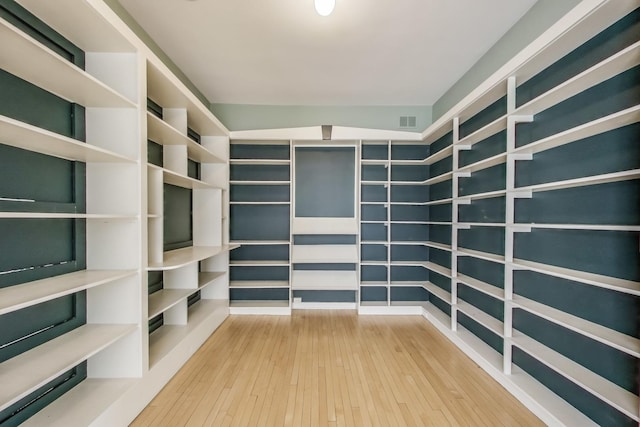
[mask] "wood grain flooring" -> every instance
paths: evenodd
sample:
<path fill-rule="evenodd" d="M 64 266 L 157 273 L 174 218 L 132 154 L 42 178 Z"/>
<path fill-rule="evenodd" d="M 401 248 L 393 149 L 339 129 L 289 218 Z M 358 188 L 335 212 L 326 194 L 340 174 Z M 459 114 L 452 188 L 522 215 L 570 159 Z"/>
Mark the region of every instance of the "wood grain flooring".
<path fill-rule="evenodd" d="M 448 426 L 543 426 L 538 419 L 443 336 L 423 318 L 416 316 L 360 316 L 350 311 L 295 311 L 291 317 L 253 316 L 230 316 L 134 421 L 131 426 Z"/>

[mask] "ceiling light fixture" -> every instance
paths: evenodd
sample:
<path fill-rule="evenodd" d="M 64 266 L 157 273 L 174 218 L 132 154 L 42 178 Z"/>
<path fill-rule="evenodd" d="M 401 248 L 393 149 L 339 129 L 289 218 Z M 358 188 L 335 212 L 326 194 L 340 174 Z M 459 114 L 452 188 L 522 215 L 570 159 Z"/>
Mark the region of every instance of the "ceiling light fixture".
<path fill-rule="evenodd" d="M 335 6 L 335 0 L 314 0 L 315 6 L 315 8 L 318 14 L 322 16 L 327 16 L 331 14 Z"/>

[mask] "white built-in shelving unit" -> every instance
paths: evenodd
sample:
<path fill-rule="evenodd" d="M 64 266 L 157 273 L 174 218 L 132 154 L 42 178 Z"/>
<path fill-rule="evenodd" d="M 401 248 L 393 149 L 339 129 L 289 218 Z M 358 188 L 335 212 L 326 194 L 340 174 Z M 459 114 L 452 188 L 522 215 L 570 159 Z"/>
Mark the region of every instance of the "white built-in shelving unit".
<path fill-rule="evenodd" d="M 87 378 L 26 421 L 25 425 L 127 425 L 228 315 L 228 253 L 231 248 L 228 235 L 229 147 L 228 131 L 207 109 L 102 1 L 65 0 L 53 3 L 23 0 L 17 2 L 85 52 L 85 70 L 78 67 L 5 20 L 0 19 L 0 68 L 85 109 L 86 143 L 9 117 L 0 116 L 0 143 L 45 155 L 86 164 L 86 212 L 0 212 L 0 220 L 29 220 L 66 219 L 86 221 L 86 269 L 0 289 L 0 315 L 5 315 L 81 291 L 86 292 L 86 324 L 0 363 L 0 410 L 7 408 L 79 363 L 87 361 Z M 193 246 L 169 251 L 163 251 L 163 186 L 168 184 L 192 190 Z M 147 138 L 163 146 L 163 167 L 147 164 Z M 162 272 L 163 288 L 147 297 L 147 273 Z M 164 121 L 146 111 L 147 97 L 164 107 Z M 188 177 L 187 161 L 200 162 L 200 178 Z M 149 335 L 148 319 L 163 315 L 165 323 Z M 195 130 L 201 137 L 198 144 L 187 136 L 187 127 Z M 189 296 L 199 292 L 200 300 L 188 307 Z"/>

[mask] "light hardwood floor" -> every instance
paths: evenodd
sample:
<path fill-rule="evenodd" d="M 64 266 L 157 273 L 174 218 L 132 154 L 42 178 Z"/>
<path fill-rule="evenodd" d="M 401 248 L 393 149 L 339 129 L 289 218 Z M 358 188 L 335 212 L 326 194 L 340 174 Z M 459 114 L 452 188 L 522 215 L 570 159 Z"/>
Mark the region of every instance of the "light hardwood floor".
<path fill-rule="evenodd" d="M 361 316 L 349 311 L 295 311 L 291 317 L 250 316 L 230 316 L 137 418 L 132 426 L 339 426 L 538 426 L 543 424 L 530 412 L 421 317 Z"/>

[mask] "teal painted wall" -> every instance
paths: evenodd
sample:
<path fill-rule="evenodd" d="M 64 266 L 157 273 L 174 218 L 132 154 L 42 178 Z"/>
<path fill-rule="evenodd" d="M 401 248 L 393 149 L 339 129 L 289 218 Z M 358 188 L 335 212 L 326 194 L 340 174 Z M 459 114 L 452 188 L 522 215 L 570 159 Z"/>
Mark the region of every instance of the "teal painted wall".
<path fill-rule="evenodd" d="M 230 131 L 241 130 L 298 127 L 325 125 L 345 126 L 392 130 L 423 131 L 432 121 L 431 106 L 290 106 L 268 105 L 220 104 L 212 104 L 211 109 Z M 399 129 L 399 116 L 416 116 L 416 127 L 411 129 Z"/>
<path fill-rule="evenodd" d="M 582 0 L 539 0 L 536 4 L 479 60 L 433 105 L 433 121 L 437 120 L 465 96 L 475 89 L 481 83 L 556 22 Z"/>

